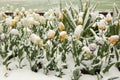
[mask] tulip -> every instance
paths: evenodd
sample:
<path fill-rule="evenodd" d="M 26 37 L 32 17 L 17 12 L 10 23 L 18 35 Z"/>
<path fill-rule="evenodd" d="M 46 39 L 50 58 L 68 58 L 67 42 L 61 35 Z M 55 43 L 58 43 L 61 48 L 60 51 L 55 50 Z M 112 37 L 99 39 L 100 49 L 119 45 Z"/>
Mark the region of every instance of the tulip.
<path fill-rule="evenodd" d="M 35 13 L 33 13 L 32 16 L 36 21 L 39 21 L 40 19 L 40 15 Z"/>
<path fill-rule="evenodd" d="M 29 38 L 31 42 L 35 44 L 36 45 L 42 46 L 43 45 L 43 41 L 40 37 L 35 34 L 31 34 Z"/>
<path fill-rule="evenodd" d="M 13 14 L 14 16 L 18 16 L 20 13 L 19 9 L 17 8 Z"/>
<path fill-rule="evenodd" d="M 111 22 L 112 21 L 112 17 L 110 13 L 109 12 L 106 16 L 106 20 L 107 22 Z"/>
<path fill-rule="evenodd" d="M 25 13 L 24 12 L 26 11 L 24 7 L 22 7 L 21 12 Z"/>
<path fill-rule="evenodd" d="M 64 24 L 61 22 L 59 24 L 59 30 L 64 30 L 65 28 Z"/>
<path fill-rule="evenodd" d="M 82 48 L 83 53 L 84 51 L 84 56 L 88 58 L 90 58 L 92 52 L 90 51 L 89 47 L 85 46 L 83 47 Z"/>
<path fill-rule="evenodd" d="M 62 31 L 61 33 L 60 31 L 59 38 L 61 41 L 62 41 L 68 37 L 67 32 L 66 31 Z"/>
<path fill-rule="evenodd" d="M 89 47 L 90 51 L 94 52 L 96 50 L 97 46 L 95 43 L 91 43 L 90 45 L 89 43 Z"/>
<path fill-rule="evenodd" d="M 101 21 L 97 23 L 98 27 L 98 29 L 103 30 L 104 30 L 108 27 L 107 26 L 104 20 L 101 20 Z"/>
<path fill-rule="evenodd" d="M 98 12 L 92 12 L 91 15 L 91 20 L 94 21 L 95 21 L 99 14 Z"/>
<path fill-rule="evenodd" d="M 38 13 L 40 11 L 37 9 L 32 10 L 36 13 Z"/>
<path fill-rule="evenodd" d="M 5 18 L 6 18 L 6 14 L 3 12 L 2 13 L 2 17 Z"/>
<path fill-rule="evenodd" d="M 61 21 L 63 20 L 63 15 L 64 14 L 60 13 L 59 14 L 58 20 Z"/>
<path fill-rule="evenodd" d="M 55 31 L 53 30 L 49 30 L 47 34 L 47 36 L 49 39 L 53 39 L 55 36 Z"/>
<path fill-rule="evenodd" d="M 43 25 L 46 24 L 46 20 L 44 16 L 40 16 L 39 22 Z"/>
<path fill-rule="evenodd" d="M 10 32 L 10 34 L 15 35 L 19 35 L 19 31 L 16 29 L 11 29 Z"/>
<path fill-rule="evenodd" d="M 83 24 L 83 20 L 82 17 L 79 17 L 77 23 L 79 24 L 77 25 L 82 25 Z"/>
<path fill-rule="evenodd" d="M 12 18 L 13 17 L 9 17 L 5 19 L 5 23 L 9 28 L 11 26 Z"/>
<path fill-rule="evenodd" d="M 104 44 L 104 40 L 102 38 L 98 37 L 97 36 L 96 40 L 98 44 L 99 45 L 103 45 Z"/>
<path fill-rule="evenodd" d="M 90 49 L 88 48 L 90 47 L 84 46 L 82 49 L 83 52 L 87 53 L 91 53 Z"/>
<path fill-rule="evenodd" d="M 77 38 L 79 38 L 81 33 L 83 30 L 83 29 L 82 25 L 78 25 L 75 30 L 74 33 L 75 38 L 79 39 Z"/>
<path fill-rule="evenodd" d="M 113 45 L 114 45 L 118 42 L 119 38 L 119 36 L 117 35 L 113 35 L 108 38 L 108 42 Z"/>
<path fill-rule="evenodd" d="M 15 18 L 14 16 L 14 20 L 17 22 L 19 22 L 20 18 L 20 16 L 16 16 Z"/>
<path fill-rule="evenodd" d="M 11 26 L 15 26 L 16 25 L 16 21 L 13 19 L 12 18 L 11 25 Z"/>
<path fill-rule="evenodd" d="M 29 16 L 29 18 L 27 17 L 22 19 L 21 18 L 21 22 L 24 27 L 28 27 L 31 26 L 30 24 L 30 20 L 32 22 L 30 18 Z"/>
<path fill-rule="evenodd" d="M 0 36 L 1 40 L 4 40 L 5 38 L 5 34 L 3 32 Z"/>
<path fill-rule="evenodd" d="M 0 13 L 0 18 L 3 19 L 7 18 L 6 17 L 6 14 L 3 12 Z"/>

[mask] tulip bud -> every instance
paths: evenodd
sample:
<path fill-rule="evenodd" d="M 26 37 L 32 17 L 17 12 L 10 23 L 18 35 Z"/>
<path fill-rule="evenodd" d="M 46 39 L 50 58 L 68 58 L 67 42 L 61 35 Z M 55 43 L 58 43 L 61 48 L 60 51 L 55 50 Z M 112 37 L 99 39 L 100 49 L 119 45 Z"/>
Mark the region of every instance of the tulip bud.
<path fill-rule="evenodd" d="M 47 34 L 47 36 L 49 39 L 53 39 L 55 36 L 55 31 L 53 30 L 49 30 Z"/>
<path fill-rule="evenodd" d="M 64 30 L 65 28 L 64 24 L 61 22 L 59 24 L 59 30 Z"/>
<path fill-rule="evenodd" d="M 92 52 L 90 51 L 89 47 L 85 46 L 83 47 L 82 48 L 83 53 L 84 51 L 84 56 L 88 58 L 90 58 Z"/>
<path fill-rule="evenodd" d="M 119 38 L 119 36 L 117 35 L 112 35 L 112 36 L 108 38 L 108 42 L 113 45 L 114 45 L 118 42 Z"/>
<path fill-rule="evenodd" d="M 3 32 L 0 36 L 1 40 L 4 40 L 5 38 L 5 34 Z"/>
<path fill-rule="evenodd" d="M 16 21 L 13 19 L 11 22 L 11 26 L 13 26 L 13 28 L 16 24 Z"/>
<path fill-rule="evenodd" d="M 44 40 L 40 39 L 40 37 L 35 34 L 31 34 L 29 40 L 30 38 L 30 41 L 36 45 L 40 45 L 39 46 L 43 45 L 43 41 Z"/>
<path fill-rule="evenodd" d="M 40 16 L 39 22 L 43 25 L 46 24 L 46 20 L 44 16 Z"/>
<path fill-rule="evenodd" d="M 89 44 L 89 47 L 90 51 L 94 52 L 96 50 L 97 46 L 95 43 L 91 43 L 93 44 Z"/>
<path fill-rule="evenodd" d="M 79 17 L 77 23 L 78 25 L 82 25 L 83 24 L 83 20 L 82 17 Z"/>
<path fill-rule="evenodd" d="M 104 44 L 104 40 L 102 38 L 98 37 L 97 36 L 97 40 L 96 38 L 98 45 L 103 45 Z"/>
<path fill-rule="evenodd" d="M 58 20 L 61 21 L 63 20 L 63 15 L 64 14 L 60 13 L 59 14 Z"/>
<path fill-rule="evenodd" d="M 110 13 L 109 12 L 106 16 L 106 20 L 107 22 L 111 22 L 112 21 L 112 17 Z"/>
<path fill-rule="evenodd" d="M 75 30 L 74 33 L 75 38 L 79 39 L 77 38 L 79 38 L 81 33 L 83 30 L 83 29 L 82 25 L 78 25 Z"/>
<path fill-rule="evenodd" d="M 2 17 L 5 18 L 6 18 L 6 14 L 3 12 L 2 13 Z"/>
<path fill-rule="evenodd" d="M 40 11 L 38 9 L 34 9 L 34 12 L 37 13 Z"/>
<path fill-rule="evenodd" d="M 13 14 L 14 16 L 18 16 L 20 13 L 19 14 L 19 9 L 16 9 L 14 13 Z"/>
<path fill-rule="evenodd" d="M 0 18 L 3 19 L 7 18 L 6 17 L 6 14 L 3 12 L 0 13 Z"/>
<path fill-rule="evenodd" d="M 16 29 L 11 29 L 10 32 L 10 34 L 15 35 L 19 35 L 19 31 Z"/>
<path fill-rule="evenodd" d="M 15 22 L 19 22 L 20 18 L 20 16 L 17 16 L 14 18 Z"/>
<path fill-rule="evenodd" d="M 68 36 L 66 31 L 62 31 L 59 35 L 59 38 L 61 41 L 67 38 Z"/>
<path fill-rule="evenodd" d="M 26 10 L 24 9 L 26 8 L 22 7 L 21 12 L 24 14 Z"/>
<path fill-rule="evenodd" d="M 105 30 L 107 28 L 107 24 L 106 26 L 105 21 L 101 20 L 101 21 L 97 23 L 98 27 L 98 29 L 103 30 Z"/>
<path fill-rule="evenodd" d="M 82 48 L 82 52 L 83 51 L 86 53 L 91 53 L 90 49 L 88 48 L 90 47 L 85 46 Z"/>

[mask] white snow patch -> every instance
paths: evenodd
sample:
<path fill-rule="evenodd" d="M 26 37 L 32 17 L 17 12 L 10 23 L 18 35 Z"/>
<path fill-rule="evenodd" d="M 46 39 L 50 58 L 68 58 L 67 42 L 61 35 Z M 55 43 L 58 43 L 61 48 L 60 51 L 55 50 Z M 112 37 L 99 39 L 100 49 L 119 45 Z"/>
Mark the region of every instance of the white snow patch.
<path fill-rule="evenodd" d="M 96 76 L 88 75 L 82 75 L 79 80 L 97 80 L 97 77 Z"/>
<path fill-rule="evenodd" d="M 31 71 L 32 70 L 26 69 L 18 69 L 16 70 L 8 71 L 4 68 L 0 66 L 0 80 L 67 80 L 65 79 L 59 78 L 52 75 L 46 75 L 41 72 L 36 73 Z M 6 75 L 9 77 L 7 77 L 3 76 L 5 75 L 5 73 L 8 73 Z"/>
<path fill-rule="evenodd" d="M 114 66 L 112 66 L 109 71 L 110 72 L 108 72 L 104 74 L 103 75 L 103 80 L 105 79 L 106 80 L 110 78 L 118 77 L 118 78 L 114 80 L 120 80 L 120 73 L 116 67 Z"/>

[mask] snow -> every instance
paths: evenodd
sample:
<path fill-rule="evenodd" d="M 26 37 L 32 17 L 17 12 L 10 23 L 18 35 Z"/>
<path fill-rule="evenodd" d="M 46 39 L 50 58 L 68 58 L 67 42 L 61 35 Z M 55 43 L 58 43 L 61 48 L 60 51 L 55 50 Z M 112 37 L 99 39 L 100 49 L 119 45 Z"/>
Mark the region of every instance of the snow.
<path fill-rule="evenodd" d="M 31 70 L 27 68 L 19 69 L 15 69 L 10 71 L 5 69 L 7 68 L 3 67 L 5 66 L 0 66 L 0 80 L 71 80 L 70 74 L 69 73 L 68 72 L 69 72 L 71 71 L 69 71 L 67 72 L 67 69 L 66 72 L 67 74 L 68 73 L 68 74 L 64 75 L 63 74 L 63 78 L 60 78 L 55 76 L 51 74 L 52 72 L 47 75 L 45 75 L 42 71 L 42 70 L 36 73 L 31 71 Z M 110 72 L 108 72 L 104 74 L 102 74 L 103 78 L 102 80 L 108 80 L 109 78 L 118 77 L 119 77 L 119 78 L 114 80 L 120 80 L 120 72 L 119 72 L 117 68 L 113 66 L 109 71 Z M 98 80 L 97 77 L 98 76 L 92 75 L 82 74 L 82 75 L 79 80 Z"/>
<path fill-rule="evenodd" d="M 120 80 L 120 72 L 118 70 L 115 66 L 112 66 L 109 71 L 110 72 L 108 72 L 104 74 L 103 75 L 104 79 L 102 80 L 106 80 L 110 78 L 119 77 L 118 79 L 114 79 L 116 80 Z"/>
<path fill-rule="evenodd" d="M 82 78 L 81 76 L 79 80 L 97 80 L 97 77 L 96 76 L 86 75 L 82 75 Z"/>
<path fill-rule="evenodd" d="M 16 70 L 9 71 L 5 69 L 3 66 L 0 67 L 0 80 L 65 80 L 65 79 L 62 79 L 51 75 L 46 75 L 41 72 L 38 72 L 38 73 L 33 72 L 30 70 L 26 68 L 23 69 L 16 69 Z M 6 73 L 6 76 L 5 76 Z M 6 77 L 7 76 L 7 77 Z"/>
<path fill-rule="evenodd" d="M 1 63 L 0 66 L 0 80 L 71 80 L 72 75 L 74 68 L 75 70 L 74 66 L 74 64 L 75 66 L 74 61 L 72 57 L 72 54 L 69 54 L 69 58 L 67 55 L 67 61 L 66 65 L 67 64 L 69 69 L 63 69 L 63 72 L 66 74 L 61 77 L 63 78 L 56 77 L 54 72 L 50 71 L 46 76 L 43 71 L 44 70 L 40 70 L 36 73 L 30 70 L 29 67 L 24 67 L 23 69 L 13 68 L 15 67 L 11 65 L 12 67 L 11 66 L 12 70 L 10 71 L 11 70 L 6 70 L 6 69 Z M 118 77 L 119 77 L 119 78 L 115 79 L 116 80 L 120 80 L 120 74 L 120 73 L 116 67 L 114 66 L 112 66 L 109 71 L 104 74 L 101 72 L 101 75 L 104 77 L 100 80 L 108 80 L 109 78 Z M 96 75 L 81 74 L 82 76 L 78 79 L 81 80 L 98 80 Z M 90 63 L 89 60 L 88 62 Z M 15 61 L 14 63 L 16 63 Z"/>

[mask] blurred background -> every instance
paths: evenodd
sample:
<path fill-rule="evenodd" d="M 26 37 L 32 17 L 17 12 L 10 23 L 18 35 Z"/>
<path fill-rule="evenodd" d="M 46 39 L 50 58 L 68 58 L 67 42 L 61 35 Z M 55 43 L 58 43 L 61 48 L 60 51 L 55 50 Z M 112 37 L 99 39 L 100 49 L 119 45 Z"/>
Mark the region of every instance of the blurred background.
<path fill-rule="evenodd" d="M 13 9 L 24 7 L 27 9 L 35 9 L 36 8 L 40 10 L 41 11 L 45 11 L 51 8 L 54 8 L 59 7 L 60 1 L 60 0 L 0 0 L 0 8 L 4 6 L 4 7 L 8 4 L 12 5 L 13 7 Z M 118 6 L 120 9 L 120 5 L 118 4 L 120 4 L 120 0 L 90 0 L 91 2 L 91 4 L 93 4 L 97 3 L 97 8 L 96 9 L 101 11 L 108 10 L 112 10 L 112 7 L 115 2 Z M 69 3 L 71 1 L 73 4 L 73 6 L 77 6 L 81 3 L 79 3 L 80 0 L 61 0 L 62 5 L 63 8 L 66 4 L 67 3 Z M 83 0 L 81 1 L 85 2 L 85 0 Z"/>

